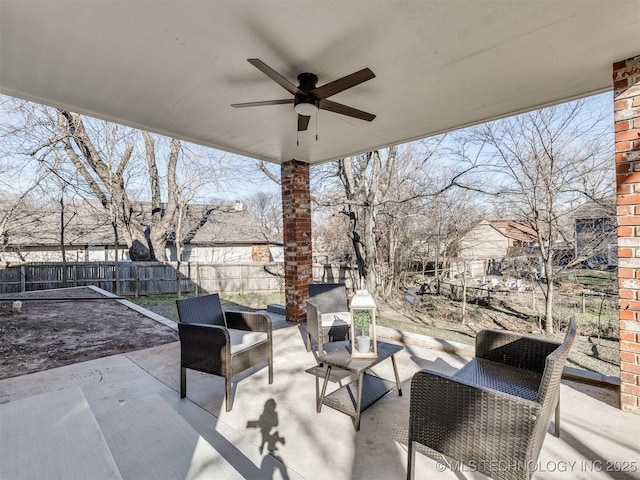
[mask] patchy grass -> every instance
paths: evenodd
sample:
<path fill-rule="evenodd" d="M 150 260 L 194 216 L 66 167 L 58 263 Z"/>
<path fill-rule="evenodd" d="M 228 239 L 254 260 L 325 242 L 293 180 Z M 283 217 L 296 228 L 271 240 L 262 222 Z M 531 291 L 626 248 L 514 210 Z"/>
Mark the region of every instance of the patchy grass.
<path fill-rule="evenodd" d="M 530 293 L 526 292 L 519 295 L 493 294 L 490 299 L 481 298 L 466 305 L 465 322 L 461 322 L 461 303 L 444 296 L 428 295 L 420 296 L 420 303 L 409 305 L 398 301 L 378 302 L 377 325 L 470 345 L 475 343 L 475 335 L 479 330 L 487 328 L 510 330 L 530 335 L 561 340 L 564 334 L 547 335 L 540 329 L 542 299 L 538 299 L 533 307 Z M 553 312 L 563 331 L 569 317 L 573 315 L 578 319 L 578 336 L 569 358 L 569 365 L 612 376 L 620 376 L 617 308 L 617 300 L 609 297 L 605 303 L 601 297 L 593 297 L 587 300 L 583 313 L 581 297 L 557 295 L 557 304 Z M 221 297 L 224 308 L 230 310 L 261 310 L 271 303 L 284 304 L 284 295 L 226 295 Z M 152 296 L 130 300 L 167 318 L 178 319 L 174 296 Z M 610 283 L 612 277 L 606 276 Z"/>
<path fill-rule="evenodd" d="M 264 310 L 268 304 L 275 303 L 284 303 L 284 295 L 279 294 L 259 295 L 225 295 L 220 297 L 224 310 Z M 178 320 L 178 315 L 175 301 L 178 298 L 174 295 L 159 295 L 155 296 L 147 296 L 136 298 L 129 298 L 128 300 L 149 310 L 176 321 Z"/>

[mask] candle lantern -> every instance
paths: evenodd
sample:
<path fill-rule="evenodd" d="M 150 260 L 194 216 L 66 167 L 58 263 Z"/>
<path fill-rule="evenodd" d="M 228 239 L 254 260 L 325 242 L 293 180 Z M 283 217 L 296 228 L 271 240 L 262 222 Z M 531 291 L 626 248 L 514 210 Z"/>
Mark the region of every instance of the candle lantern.
<path fill-rule="evenodd" d="M 350 302 L 350 311 L 352 316 L 351 329 L 351 355 L 355 358 L 377 358 L 376 325 L 376 305 L 372 295 L 367 290 L 358 290 Z"/>

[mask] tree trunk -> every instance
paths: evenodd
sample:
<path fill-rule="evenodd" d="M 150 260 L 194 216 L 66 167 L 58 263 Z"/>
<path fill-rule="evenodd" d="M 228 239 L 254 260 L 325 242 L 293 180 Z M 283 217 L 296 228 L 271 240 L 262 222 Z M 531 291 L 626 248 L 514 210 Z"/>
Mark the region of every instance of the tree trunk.
<path fill-rule="evenodd" d="M 552 266 L 549 264 L 552 262 L 545 262 L 546 289 L 545 310 L 545 331 L 550 334 L 554 333 L 553 312 L 553 303 L 554 283 L 553 274 L 551 271 Z"/>

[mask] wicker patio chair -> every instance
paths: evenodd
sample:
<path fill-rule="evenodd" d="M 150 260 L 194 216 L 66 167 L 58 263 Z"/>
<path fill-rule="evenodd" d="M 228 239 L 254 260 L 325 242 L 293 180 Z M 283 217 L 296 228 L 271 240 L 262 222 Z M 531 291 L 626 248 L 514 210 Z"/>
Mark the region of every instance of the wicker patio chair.
<path fill-rule="evenodd" d="M 180 320 L 178 325 L 181 350 L 181 375 L 180 394 L 183 399 L 186 395 L 186 370 L 190 369 L 225 377 L 226 411 L 230 411 L 233 405 L 232 390 L 232 377 L 265 361 L 268 363 L 269 385 L 273 381 L 272 325 L 268 316 L 260 313 L 227 311 L 224 313 L 218 293 L 198 297 L 176 300 Z"/>
<path fill-rule="evenodd" d="M 507 332 L 487 330 L 479 332 L 476 338 L 476 357 L 452 377 L 425 370 L 415 373 L 411 383 L 407 479 L 412 479 L 415 467 L 415 441 L 450 458 L 454 469 L 462 464 L 497 480 L 527 480 L 531 478 L 554 411 L 556 412 L 556 434 L 559 434 L 559 396 L 562 371 L 576 334 L 576 321 L 571 317 L 564 340 L 561 344 Z"/>
<path fill-rule="evenodd" d="M 322 353 L 324 349 L 324 344 L 333 341 L 344 340 L 348 338 L 351 322 L 351 316 L 345 283 L 327 283 L 323 284 L 309 284 L 309 299 L 307 303 L 307 352 L 312 349 L 312 340 L 316 341 L 318 353 Z"/>

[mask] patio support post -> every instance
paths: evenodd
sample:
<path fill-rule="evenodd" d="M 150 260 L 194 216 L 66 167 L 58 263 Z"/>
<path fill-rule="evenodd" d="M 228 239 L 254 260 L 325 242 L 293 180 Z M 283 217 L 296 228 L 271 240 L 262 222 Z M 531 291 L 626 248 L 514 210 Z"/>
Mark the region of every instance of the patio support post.
<path fill-rule="evenodd" d="M 301 323 L 306 321 L 306 302 L 308 298 L 308 285 L 312 280 L 312 240 L 311 217 L 311 204 L 309 174 L 309 164 L 293 160 L 281 164 L 281 174 L 283 221 L 284 261 L 285 285 L 286 320 Z"/>
<path fill-rule="evenodd" d="M 635 57 L 613 64 L 615 147 L 617 194 L 619 310 L 621 373 L 621 409 L 640 414 L 640 55 Z"/>

